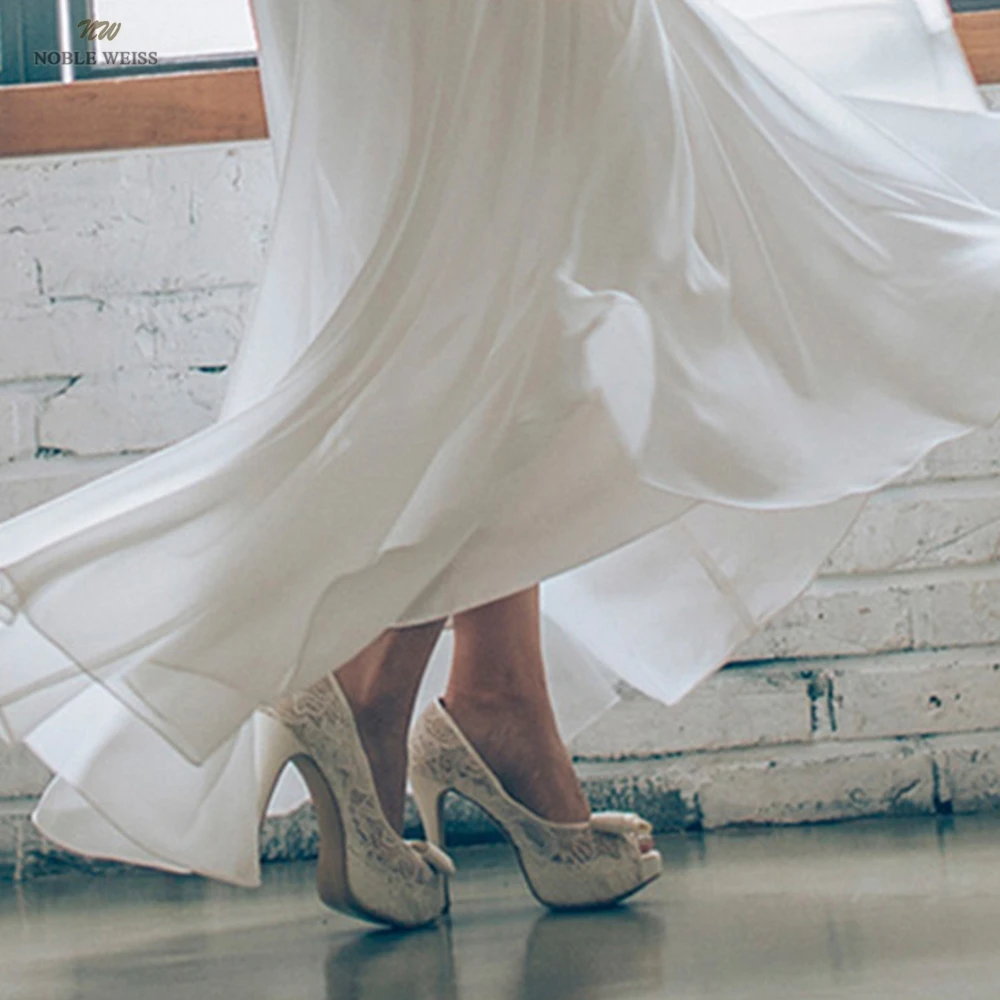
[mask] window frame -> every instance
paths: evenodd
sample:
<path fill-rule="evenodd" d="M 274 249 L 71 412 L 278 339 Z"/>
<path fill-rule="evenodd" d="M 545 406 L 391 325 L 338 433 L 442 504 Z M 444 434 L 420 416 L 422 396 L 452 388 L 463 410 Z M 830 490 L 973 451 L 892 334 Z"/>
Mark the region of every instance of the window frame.
<path fill-rule="evenodd" d="M 0 0 L 0 86 L 20 86 L 60 80 L 60 67 L 47 65 L 37 66 L 30 57 L 31 52 L 52 49 L 52 19 L 35 0 Z M 56 0 L 52 0 L 54 13 Z"/>
<path fill-rule="evenodd" d="M 258 70 L 249 67 L 242 67 L 82 80 L 70 84 L 44 83 L 0 86 L 0 158 L 79 153 L 209 143 L 227 143 L 267 139 L 268 132 Z M 1000 8 L 954 15 L 956 28 L 977 79 L 981 84 L 1000 83 Z"/>
<path fill-rule="evenodd" d="M 106 80 L 138 76 L 161 75 L 181 73 L 220 71 L 238 68 L 251 68 L 257 65 L 256 53 L 237 54 L 233 53 L 187 60 L 171 59 L 152 65 L 122 67 L 92 66 L 84 64 L 75 67 L 75 81 Z M 78 25 L 80 21 L 93 15 L 93 0 L 69 0 L 71 25 Z M 71 36 L 74 53 L 78 56 L 85 56 L 96 49 L 96 44 L 80 37 L 79 33 L 74 29 Z"/>

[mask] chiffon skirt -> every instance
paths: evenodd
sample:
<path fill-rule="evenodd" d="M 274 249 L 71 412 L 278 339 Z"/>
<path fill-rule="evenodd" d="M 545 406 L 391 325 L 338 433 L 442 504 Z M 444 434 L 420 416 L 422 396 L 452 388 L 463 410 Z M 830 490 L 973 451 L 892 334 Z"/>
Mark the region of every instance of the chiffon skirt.
<path fill-rule="evenodd" d="M 42 831 L 73 850 L 255 885 L 258 873 L 254 711 L 318 680 L 389 626 L 437 619 L 542 581 L 549 666 L 568 730 L 607 705 L 619 680 L 668 703 L 677 700 L 808 584 L 872 491 L 915 464 L 931 447 L 995 420 L 1000 403 L 1000 120 L 985 112 L 940 0 L 256 0 L 266 98 L 281 186 L 266 271 L 221 420 L 201 434 L 0 526 L 0 733 L 28 746 L 56 773 L 35 815 Z"/>

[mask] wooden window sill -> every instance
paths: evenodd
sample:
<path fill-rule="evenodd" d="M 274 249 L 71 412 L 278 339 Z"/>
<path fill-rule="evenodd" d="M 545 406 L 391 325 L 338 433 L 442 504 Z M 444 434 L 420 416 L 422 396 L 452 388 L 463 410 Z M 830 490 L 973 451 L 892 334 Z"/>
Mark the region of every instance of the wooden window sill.
<path fill-rule="evenodd" d="M 956 29 L 977 80 L 983 84 L 1000 83 L 1000 10 L 986 10 L 955 15 Z"/>
<path fill-rule="evenodd" d="M 22 156 L 252 140 L 267 138 L 267 126 L 257 69 L 226 70 L 112 78 L 107 80 L 0 87 L 0 156 Z"/>
<path fill-rule="evenodd" d="M 0 87 L 0 157 L 22 156 L 266 139 L 267 127 L 258 73 L 254 68 L 76 82 L 69 86 L 58 84 Z M 1000 9 L 956 15 L 956 26 L 977 79 L 982 83 L 1000 83 Z"/>

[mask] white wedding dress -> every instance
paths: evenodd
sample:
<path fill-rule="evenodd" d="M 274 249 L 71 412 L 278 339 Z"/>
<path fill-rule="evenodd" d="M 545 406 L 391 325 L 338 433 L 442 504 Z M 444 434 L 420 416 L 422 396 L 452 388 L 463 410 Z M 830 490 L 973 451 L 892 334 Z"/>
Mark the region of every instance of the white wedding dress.
<path fill-rule="evenodd" d="M 189 440 L 0 526 L 0 733 L 27 745 L 56 773 L 35 818 L 47 835 L 76 850 L 253 885 L 258 880 L 254 710 L 311 684 L 390 625 L 434 619 L 544 580 L 545 629 L 559 698 L 572 725 L 608 700 L 612 676 L 668 702 L 678 699 L 808 583 L 870 494 L 942 442 L 994 421 L 1000 408 L 1000 122 L 985 112 L 940 0 L 257 0 L 264 81 L 281 187 L 266 273 L 221 422 Z"/>

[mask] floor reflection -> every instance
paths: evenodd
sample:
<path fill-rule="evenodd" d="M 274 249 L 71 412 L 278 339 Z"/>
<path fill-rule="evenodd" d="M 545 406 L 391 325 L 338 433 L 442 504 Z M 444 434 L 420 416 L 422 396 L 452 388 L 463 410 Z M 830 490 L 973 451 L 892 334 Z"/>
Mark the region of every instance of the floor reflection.
<path fill-rule="evenodd" d="M 325 968 L 326 993 L 328 1000 L 387 1000 L 393 998 L 412 1000 L 460 1000 L 456 984 L 451 923 L 446 921 L 435 927 L 411 932 L 378 931 L 364 934 L 335 945 L 328 955 Z"/>
<path fill-rule="evenodd" d="M 491 952 L 471 941 L 456 953 L 454 928 L 451 922 L 412 934 L 385 932 L 368 933 L 334 945 L 326 961 L 326 993 L 328 1000 L 479 1000 L 489 987 L 490 995 L 558 1000 L 598 1000 L 612 995 L 633 996 L 658 995 L 666 986 L 663 957 L 666 938 L 663 920 L 654 914 L 624 907 L 591 913 L 542 914 L 533 920 L 520 920 L 520 934 L 511 923 L 498 929 L 494 943 L 503 942 L 503 948 Z"/>
<path fill-rule="evenodd" d="M 666 986 L 664 957 L 667 938 L 664 921 L 657 914 L 637 908 L 622 907 L 590 913 L 544 914 L 533 924 L 524 953 L 521 996 L 561 1000 L 595 1000 L 618 994 L 624 996 L 664 995 Z"/>
<path fill-rule="evenodd" d="M 197 880 L 154 876 L 40 880 L 17 889 L 0 886 L 0 1000 L 516 1000 L 937 1000 L 997 1000 L 1000 968 L 994 930 L 1000 920 L 1000 819 L 959 819 L 945 830 L 923 821 L 713 835 L 702 842 L 666 838 L 660 845 L 668 862 L 666 876 L 627 906 L 591 913 L 548 914 L 530 898 L 507 847 L 461 851 L 451 920 L 414 934 L 376 931 L 322 908 L 316 901 L 312 869 L 306 865 L 272 866 L 260 892 L 241 891 Z"/>

